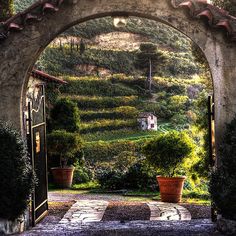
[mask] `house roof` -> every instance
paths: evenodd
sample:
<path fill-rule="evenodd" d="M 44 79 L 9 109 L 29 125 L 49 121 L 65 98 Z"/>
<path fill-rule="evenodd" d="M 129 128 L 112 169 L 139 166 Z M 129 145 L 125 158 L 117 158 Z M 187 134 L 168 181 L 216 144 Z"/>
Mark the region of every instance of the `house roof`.
<path fill-rule="evenodd" d="M 214 29 L 222 30 L 223 29 L 230 40 L 236 42 L 236 17 L 232 16 L 226 11 L 210 4 L 205 0 L 172 0 L 171 2 L 173 7 L 176 8 L 184 8 L 188 10 L 190 14 L 191 17 L 196 19 L 201 19 L 207 21 L 208 25 Z"/>
<path fill-rule="evenodd" d="M 206 19 L 209 25 L 214 29 L 224 29 L 226 32 L 229 39 L 236 42 L 236 18 L 228 14 L 228 12 L 207 3 L 207 0 L 169 0 L 174 8 L 185 8 L 189 10 L 190 15 L 194 18 Z M 29 25 L 29 23 L 40 21 L 45 17 L 47 12 L 56 12 L 60 10 L 61 4 L 66 0 L 42 0 L 37 2 L 24 11 L 15 15 L 4 22 L 0 22 L 0 42 L 8 38 L 10 33 L 16 31 L 20 31 Z"/>
<path fill-rule="evenodd" d="M 48 82 L 52 82 L 62 84 L 67 84 L 67 82 L 61 79 L 57 78 L 42 71 L 35 69 L 33 69 L 32 73 L 31 71 L 31 75 L 34 79 L 35 78 Z"/>
<path fill-rule="evenodd" d="M 138 117 L 139 118 L 149 118 L 147 117 L 152 116 L 156 117 L 153 113 L 149 112 L 143 112 L 139 114 Z"/>

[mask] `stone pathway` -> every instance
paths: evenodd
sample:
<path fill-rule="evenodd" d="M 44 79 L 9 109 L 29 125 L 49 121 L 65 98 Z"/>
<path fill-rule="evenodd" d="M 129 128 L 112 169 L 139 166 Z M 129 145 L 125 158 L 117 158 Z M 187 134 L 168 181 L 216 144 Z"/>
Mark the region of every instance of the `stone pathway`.
<path fill-rule="evenodd" d="M 151 211 L 151 214 L 150 221 L 158 221 L 156 220 L 163 221 L 173 220 L 186 221 L 191 220 L 191 215 L 189 211 L 185 208 L 179 205 L 171 203 L 155 202 L 147 202 L 147 204 L 149 207 Z"/>
<path fill-rule="evenodd" d="M 21 235 L 27 236 L 42 235 L 68 235 L 91 236 L 142 236 L 157 236 L 161 235 L 166 236 L 193 236 L 202 235 L 200 236 L 222 235 L 216 232 L 215 225 L 209 220 L 191 220 L 191 216 L 188 210 L 183 207 L 176 204 L 153 201 L 145 202 L 149 207 L 151 212 L 150 221 L 128 221 L 124 222 L 116 221 L 101 221 L 110 200 L 121 201 L 125 198 L 103 195 L 104 196 L 91 195 L 83 196 L 79 195 L 76 202 L 64 216 L 60 222 L 56 224 L 51 223 L 43 224 L 39 224 L 34 228 Z M 63 198 L 55 194 L 49 197 L 55 201 L 55 198 L 61 198 L 57 200 L 68 200 L 68 196 Z"/>
<path fill-rule="evenodd" d="M 108 201 L 100 200 L 81 200 L 76 202 L 66 214 L 60 222 L 61 224 L 76 223 L 81 224 L 91 222 L 97 222 L 101 221 L 107 207 L 109 203 Z M 176 204 L 171 203 L 153 202 L 146 202 L 150 209 L 151 214 L 150 221 L 155 221 L 160 220 L 164 221 L 173 220 L 191 220 L 191 215 L 188 210 L 183 207 Z"/>
<path fill-rule="evenodd" d="M 65 215 L 61 221 L 60 222 L 61 224 L 76 223 L 80 224 L 92 222 L 97 222 L 101 221 L 105 211 L 109 203 L 108 201 L 96 200 L 79 200 L 81 201 L 77 201 Z"/>

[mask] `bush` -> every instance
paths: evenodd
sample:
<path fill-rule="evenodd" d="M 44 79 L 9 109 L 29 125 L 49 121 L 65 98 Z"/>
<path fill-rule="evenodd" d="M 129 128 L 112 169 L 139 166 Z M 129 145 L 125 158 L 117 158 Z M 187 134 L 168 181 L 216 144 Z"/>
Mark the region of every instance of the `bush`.
<path fill-rule="evenodd" d="M 140 160 L 132 166 L 130 167 L 125 176 L 125 181 L 124 181 L 126 188 L 131 189 L 146 191 L 149 190 L 153 191 L 157 190 L 156 173 L 156 171 L 148 165 L 147 164 L 145 160 Z"/>
<path fill-rule="evenodd" d="M 219 213 L 223 215 L 226 218 L 232 219 L 236 220 L 236 161 L 236 117 L 231 123 L 227 125 L 225 134 L 219 155 L 219 161 L 218 168 L 212 172 L 209 189 L 211 196 L 213 202 L 217 208 Z"/>
<path fill-rule="evenodd" d="M 134 153 L 128 152 L 121 152 L 114 162 L 109 164 L 106 168 L 101 168 L 97 176 L 99 182 L 102 188 L 110 190 L 130 189 L 146 191 L 147 190 L 157 190 L 157 186 L 155 178 L 156 174 L 153 168 L 147 165 L 146 161 L 139 158 Z"/>
<path fill-rule="evenodd" d="M 126 151 L 134 153 L 139 151 L 143 142 L 143 141 L 139 142 L 131 141 L 124 140 L 124 141 L 104 142 L 105 141 L 92 142 L 86 143 L 86 144 L 84 148 L 84 152 L 86 161 L 90 163 L 89 164 L 93 166 L 97 166 L 100 162 L 111 162 L 115 160 L 120 153 Z"/>
<path fill-rule="evenodd" d="M 81 138 L 78 134 L 66 132 L 65 130 L 55 130 L 47 136 L 48 146 L 48 150 L 49 156 L 55 156 L 59 158 L 60 166 L 64 167 L 68 165 L 73 165 L 76 161 L 76 154 L 80 151 L 82 150 L 83 143 Z"/>
<path fill-rule="evenodd" d="M 35 178 L 27 151 L 27 147 L 25 142 L 22 139 L 19 133 L 14 130 L 8 125 L 0 123 L 0 183 L 0 218 L 6 219 L 13 220 L 23 214 L 28 205 L 28 200 L 31 193 L 33 189 L 35 182 Z"/>
<path fill-rule="evenodd" d="M 51 121 L 53 130 L 54 129 L 63 129 L 70 132 L 74 132 L 79 130 L 79 124 L 80 120 L 78 107 L 77 107 L 76 103 L 73 102 L 67 98 L 63 98 L 59 100 L 58 100 L 54 107 L 51 111 L 51 117 L 52 121 Z"/>
<path fill-rule="evenodd" d="M 85 166 L 76 165 L 75 167 L 73 179 L 73 184 L 77 184 L 86 183 L 90 181 L 91 180 L 92 174 Z"/>
<path fill-rule="evenodd" d="M 146 143 L 143 149 L 143 153 L 146 157 L 148 162 L 159 171 L 166 176 L 174 176 L 180 170 L 180 166 L 184 161 L 187 157 L 187 156 L 191 154 L 193 147 L 193 141 L 184 132 L 170 131 L 170 132 L 163 134 L 152 140 Z"/>
<path fill-rule="evenodd" d="M 125 171 L 113 169 L 108 168 L 107 170 L 103 170 L 98 176 L 98 180 L 100 184 L 101 188 L 111 190 L 119 190 L 124 188 L 125 173 L 126 173 Z"/>

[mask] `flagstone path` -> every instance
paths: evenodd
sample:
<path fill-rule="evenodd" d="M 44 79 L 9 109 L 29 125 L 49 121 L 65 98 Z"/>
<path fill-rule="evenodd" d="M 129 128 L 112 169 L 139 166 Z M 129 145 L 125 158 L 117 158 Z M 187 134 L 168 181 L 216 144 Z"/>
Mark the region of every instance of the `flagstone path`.
<path fill-rule="evenodd" d="M 177 204 L 169 203 L 164 203 L 156 201 L 152 201 L 144 202 L 148 205 L 151 214 L 149 221 L 142 221 L 138 220 L 134 221 L 101 221 L 110 201 L 121 201 L 125 199 L 121 196 L 111 195 L 113 196 L 105 195 L 78 195 L 80 196 L 62 194 L 60 199 L 60 194 L 50 194 L 49 198 L 53 199 L 54 202 L 56 199 L 61 201 L 74 199 L 76 202 L 58 223 L 39 224 L 34 228 L 22 234 L 23 236 L 44 235 L 68 235 L 91 236 L 136 236 L 142 235 L 146 236 L 171 235 L 173 236 L 178 235 L 182 236 L 201 235 L 221 235 L 215 231 L 215 226 L 209 219 L 191 220 L 191 215 L 187 209 Z"/>

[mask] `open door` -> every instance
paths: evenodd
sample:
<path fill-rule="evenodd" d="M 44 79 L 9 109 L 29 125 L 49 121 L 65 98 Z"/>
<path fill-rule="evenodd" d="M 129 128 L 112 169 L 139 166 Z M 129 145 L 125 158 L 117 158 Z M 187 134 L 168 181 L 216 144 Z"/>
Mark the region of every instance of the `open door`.
<path fill-rule="evenodd" d="M 36 84 L 33 91 L 33 95 L 28 101 L 28 114 L 27 125 L 28 129 L 27 133 L 28 141 L 28 149 L 30 154 L 33 170 L 34 168 L 37 178 L 38 182 L 36 186 L 32 195 L 31 209 L 32 215 L 32 226 L 34 226 L 47 214 L 48 210 L 48 190 L 47 167 L 47 163 L 46 140 L 46 125 L 45 102 L 45 90 L 43 84 Z"/>

